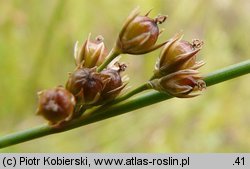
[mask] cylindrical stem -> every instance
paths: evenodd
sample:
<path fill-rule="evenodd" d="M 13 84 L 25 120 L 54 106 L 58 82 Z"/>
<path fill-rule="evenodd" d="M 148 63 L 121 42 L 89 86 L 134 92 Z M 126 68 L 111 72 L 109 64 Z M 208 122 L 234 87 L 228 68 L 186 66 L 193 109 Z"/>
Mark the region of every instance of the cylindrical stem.
<path fill-rule="evenodd" d="M 97 68 L 97 72 L 99 72 L 103 70 L 105 68 L 106 68 L 109 63 L 120 54 L 117 50 L 113 49 L 109 54 L 107 57 L 107 59 Z"/>
<path fill-rule="evenodd" d="M 81 118 L 77 119 L 71 121 L 62 128 L 54 128 L 48 125 L 44 125 L 29 129 L 19 132 L 7 135 L 0 138 L 0 148 L 9 146 L 41 137 L 55 133 L 62 132 L 76 128 L 85 125 L 102 120 L 115 116 L 122 114 L 147 106 L 160 102 L 164 100 L 170 99 L 172 96 L 154 91 L 152 91 L 132 99 L 127 100 L 111 106 L 98 113 L 93 112 L 94 116 L 82 116 Z M 207 84 L 207 86 L 215 85 L 215 84 L 232 79 L 236 77 L 244 75 L 250 73 L 250 60 L 224 68 L 220 70 L 214 72 L 206 76 L 205 76 L 204 80 Z M 98 110 L 93 110 L 96 111 Z"/>
<path fill-rule="evenodd" d="M 208 74 L 208 75 L 205 76 L 206 85 L 209 86 L 211 86 L 218 83 L 231 79 L 235 78 L 242 75 L 250 73 L 250 60 L 246 60 L 246 61 L 241 62 L 237 64 L 232 65 L 218 70 Z"/>
<path fill-rule="evenodd" d="M 149 85 L 147 84 L 149 83 L 146 83 L 142 85 L 133 90 L 122 96 L 118 98 L 113 101 L 112 100 L 112 104 L 116 104 L 129 98 L 148 89 L 150 89 Z"/>

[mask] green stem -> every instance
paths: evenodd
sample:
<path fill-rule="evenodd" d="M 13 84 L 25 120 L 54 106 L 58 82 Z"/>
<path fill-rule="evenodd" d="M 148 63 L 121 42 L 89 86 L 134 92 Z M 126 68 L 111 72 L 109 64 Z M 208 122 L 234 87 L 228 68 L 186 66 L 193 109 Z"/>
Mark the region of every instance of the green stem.
<path fill-rule="evenodd" d="M 93 116 L 89 116 L 84 114 L 81 118 L 71 121 L 61 128 L 54 128 L 48 125 L 44 125 L 29 129 L 19 132 L 7 135 L 0 138 L 0 148 L 7 147 L 16 144 L 31 140 L 52 134 L 62 132 L 102 120 L 115 116 L 119 115 L 144 107 L 166 100 L 172 98 L 172 96 L 154 91 L 149 92 L 136 97 L 114 105 L 110 106 L 103 110 L 99 113 L 95 113 L 99 109 L 95 110 L 89 114 L 94 114 Z M 207 86 L 211 86 L 243 75 L 250 73 L 250 60 L 230 66 L 214 72 L 206 76 L 205 76 L 204 80 L 207 84 Z"/>
<path fill-rule="evenodd" d="M 150 86 L 149 88 L 148 83 L 146 83 L 142 85 L 133 90 L 122 96 L 118 98 L 113 101 L 112 100 L 112 104 L 116 104 L 122 101 L 126 100 L 131 97 L 137 94 L 142 92 L 143 91 L 150 89 Z"/>
<path fill-rule="evenodd" d="M 150 79 L 150 81 L 155 79 L 159 76 L 156 76 L 159 74 L 155 72 L 150 78 L 149 81 Z"/>
<path fill-rule="evenodd" d="M 241 62 L 237 64 L 232 65 L 218 70 L 211 73 L 205 76 L 206 85 L 209 86 L 211 86 L 218 83 L 231 79 L 235 78 L 242 75 L 250 73 L 250 60 L 246 60 L 246 61 Z"/>
<path fill-rule="evenodd" d="M 105 68 L 106 68 L 109 63 L 121 53 L 116 50 L 114 48 L 109 54 L 107 57 L 107 59 L 97 68 L 97 72 L 99 72 L 103 70 Z"/>

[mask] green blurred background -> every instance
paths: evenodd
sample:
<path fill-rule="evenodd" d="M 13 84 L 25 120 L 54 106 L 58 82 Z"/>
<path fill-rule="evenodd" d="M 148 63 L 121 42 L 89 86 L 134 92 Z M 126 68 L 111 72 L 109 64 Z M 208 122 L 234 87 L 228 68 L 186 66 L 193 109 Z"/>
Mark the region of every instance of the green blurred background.
<path fill-rule="evenodd" d="M 66 82 L 68 73 L 74 69 L 73 50 L 74 43 L 78 40 L 81 42 L 85 41 L 90 31 L 93 38 L 100 34 L 104 36 L 106 45 L 110 50 L 125 19 L 133 8 L 140 5 L 142 14 L 153 8 L 151 15 L 153 17 L 160 13 L 169 15 L 167 22 L 160 26 L 166 30 L 158 41 L 162 42 L 181 30 L 185 33 L 184 39 L 189 40 L 196 38 L 203 39 L 205 43 L 204 47 L 199 56 L 206 61 L 206 65 L 200 70 L 203 75 L 221 68 L 250 58 L 250 39 L 249 35 L 250 25 L 250 0 L 213 0 L 209 1 L 197 0 L 193 1 L 183 0 L 176 1 L 170 0 L 128 0 L 124 1 L 112 0 L 74 0 L 70 1 L 60 0 L 30 0 L 26 1 L 20 0 L 11 1 L 0 0 L 0 114 L 1 136 L 9 133 L 26 129 L 45 123 L 43 119 L 34 114 L 37 104 L 36 91 L 57 86 Z M 244 76 L 208 88 L 201 96 L 191 99 L 173 99 L 150 106 L 130 113 L 63 133 L 49 136 L 27 142 L 0 150 L 2 152 L 250 152 L 250 90 L 249 86 L 250 80 L 249 76 Z M 134 56 L 124 55 L 122 60 L 126 62 L 129 66 L 126 72 L 130 78 L 130 86 L 135 87 L 146 81 L 151 76 L 155 62 L 161 50 L 142 56 Z"/>

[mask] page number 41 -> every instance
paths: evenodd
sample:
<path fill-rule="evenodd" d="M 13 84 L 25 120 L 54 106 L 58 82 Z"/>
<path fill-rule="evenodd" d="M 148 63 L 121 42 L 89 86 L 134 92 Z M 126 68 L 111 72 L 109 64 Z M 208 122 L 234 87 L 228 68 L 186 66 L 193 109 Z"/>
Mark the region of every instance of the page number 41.
<path fill-rule="evenodd" d="M 235 160 L 235 161 L 233 165 L 245 165 L 245 158 L 243 157 L 237 157 Z"/>

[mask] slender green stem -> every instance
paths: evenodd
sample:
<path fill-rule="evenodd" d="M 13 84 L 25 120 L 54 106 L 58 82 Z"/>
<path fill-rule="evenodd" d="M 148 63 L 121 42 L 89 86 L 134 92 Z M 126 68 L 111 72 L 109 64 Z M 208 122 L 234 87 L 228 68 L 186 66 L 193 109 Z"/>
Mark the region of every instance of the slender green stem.
<path fill-rule="evenodd" d="M 122 96 L 118 98 L 113 101 L 112 100 L 112 104 L 116 104 L 122 101 L 126 100 L 131 97 L 137 94 L 142 92 L 143 91 L 150 89 L 149 85 L 147 84 L 149 83 L 146 83 L 142 85 L 133 90 Z"/>
<path fill-rule="evenodd" d="M 0 138 L 0 148 L 7 147 L 16 144 L 31 140 L 52 134 L 62 132 L 102 120 L 115 116 L 119 115 L 144 107 L 166 100 L 172 98 L 172 96 L 154 91 L 149 92 L 136 97 L 116 104 L 111 106 L 104 109 L 99 113 L 94 113 L 101 110 L 96 109 L 89 113 L 94 115 L 90 116 L 88 114 L 84 115 L 78 119 L 73 120 L 68 123 L 63 127 L 59 128 L 52 127 L 47 125 L 44 125 L 36 127 L 15 133 L 4 136 Z M 206 76 L 205 76 L 204 80 L 207 84 L 207 86 L 211 86 L 243 75 L 250 73 L 250 60 L 224 68 L 220 70 L 214 72 Z"/>
<path fill-rule="evenodd" d="M 106 68 L 109 63 L 121 53 L 116 50 L 114 48 L 109 54 L 107 57 L 107 59 L 97 68 L 97 72 L 99 72 L 103 70 L 105 68 Z"/>
<path fill-rule="evenodd" d="M 218 83 L 222 82 L 226 80 L 232 79 L 242 75 L 250 73 L 250 60 L 246 60 L 246 61 L 241 62 L 237 64 L 232 65 L 218 70 L 211 73 L 205 76 L 205 79 L 207 86 L 211 86 Z"/>
<path fill-rule="evenodd" d="M 151 80 L 149 81 L 153 80 L 157 78 L 157 73 L 154 73 L 150 78 L 149 80 Z"/>

